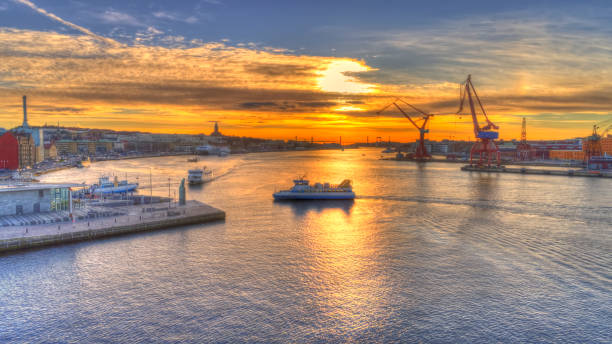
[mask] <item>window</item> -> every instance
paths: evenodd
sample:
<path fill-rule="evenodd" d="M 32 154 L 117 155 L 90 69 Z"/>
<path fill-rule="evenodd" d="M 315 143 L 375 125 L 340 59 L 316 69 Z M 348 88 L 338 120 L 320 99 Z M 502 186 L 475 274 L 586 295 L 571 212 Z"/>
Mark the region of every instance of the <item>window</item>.
<path fill-rule="evenodd" d="M 45 197 L 44 196 L 44 190 L 39 190 L 39 191 L 38 195 L 39 193 L 39 198 Z"/>
<path fill-rule="evenodd" d="M 21 205 L 16 205 L 16 215 L 23 215 L 23 206 Z"/>

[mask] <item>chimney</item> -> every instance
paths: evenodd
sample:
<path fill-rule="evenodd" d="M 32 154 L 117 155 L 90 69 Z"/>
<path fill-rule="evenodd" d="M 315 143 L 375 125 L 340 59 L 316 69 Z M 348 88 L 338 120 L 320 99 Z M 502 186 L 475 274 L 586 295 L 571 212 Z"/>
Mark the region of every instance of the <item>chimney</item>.
<path fill-rule="evenodd" d="M 26 97 L 24 94 L 23 99 L 23 122 L 22 127 L 26 128 L 28 127 L 27 118 L 27 108 L 26 101 Z"/>

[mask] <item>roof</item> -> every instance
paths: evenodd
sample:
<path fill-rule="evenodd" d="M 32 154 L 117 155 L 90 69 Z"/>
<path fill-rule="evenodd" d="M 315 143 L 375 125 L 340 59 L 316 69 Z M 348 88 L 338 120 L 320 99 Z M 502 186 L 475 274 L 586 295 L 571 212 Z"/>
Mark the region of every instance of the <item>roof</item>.
<path fill-rule="evenodd" d="M 57 188 L 84 187 L 85 185 L 81 184 L 71 183 L 60 184 L 36 183 L 12 183 L 10 184 L 0 184 L 0 193 L 7 192 L 33 191 L 40 190 L 45 190 Z"/>

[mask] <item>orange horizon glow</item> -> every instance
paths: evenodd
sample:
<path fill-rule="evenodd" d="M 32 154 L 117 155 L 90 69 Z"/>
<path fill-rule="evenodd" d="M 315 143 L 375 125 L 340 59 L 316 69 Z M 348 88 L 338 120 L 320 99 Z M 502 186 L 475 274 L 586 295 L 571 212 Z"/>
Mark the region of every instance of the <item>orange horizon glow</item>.
<path fill-rule="evenodd" d="M 393 107 L 379 115 L 377 111 L 400 94 L 416 105 L 437 115 L 430 121 L 428 139 L 474 140 L 470 116 L 454 116 L 458 103 L 458 84 L 448 81 L 435 83 L 401 85 L 363 81 L 362 76 L 380 71 L 361 60 L 320 56 L 292 55 L 282 51 L 265 51 L 216 43 L 206 43 L 195 47 L 175 48 L 139 45 L 109 45 L 93 37 L 27 30 L 0 29 L 1 51 L 4 55 L 2 70 L 6 71 L 0 82 L 0 127 L 11 128 L 21 124 L 21 94 L 29 98 L 29 121 L 31 125 L 54 125 L 148 132 L 186 134 L 211 133 L 213 121 L 218 121 L 225 135 L 289 140 L 295 138 L 331 141 L 343 136 L 344 143 L 376 141 L 376 137 L 397 142 L 413 142 L 418 136 L 416 129 Z M 481 87 L 475 75 L 475 83 L 491 119 L 500 126 L 500 139 L 519 139 L 522 116 L 527 118 L 529 139 L 562 139 L 589 136 L 593 124 L 610 116 L 607 107 L 589 105 L 577 96 L 585 88 L 564 86 L 557 80 L 538 79 L 525 73 L 503 88 Z M 557 121 L 554 117 L 569 114 L 569 120 Z"/>

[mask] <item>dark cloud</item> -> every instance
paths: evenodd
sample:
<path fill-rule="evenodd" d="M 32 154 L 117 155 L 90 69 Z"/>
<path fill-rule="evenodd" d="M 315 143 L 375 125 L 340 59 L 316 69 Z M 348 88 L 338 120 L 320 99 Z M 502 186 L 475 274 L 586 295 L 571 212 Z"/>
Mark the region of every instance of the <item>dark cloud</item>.
<path fill-rule="evenodd" d="M 101 83 L 88 84 L 80 87 L 71 87 L 58 90 L 49 88 L 31 91 L 32 94 L 53 98 L 58 97 L 75 99 L 81 101 L 101 101 L 119 105 L 154 104 L 200 106 L 207 108 L 230 109 L 263 109 L 280 112 L 289 110 L 301 112 L 338 105 L 332 99 L 338 98 L 338 94 L 304 90 L 277 90 L 244 88 L 222 87 L 204 84 L 198 81 L 166 81 L 162 83 L 143 83 L 135 82 Z M 244 100 L 236 104 L 236 99 Z"/>
<path fill-rule="evenodd" d="M 316 76 L 316 70 L 313 66 L 309 66 L 293 64 L 284 64 L 262 63 L 255 63 L 244 66 L 245 71 L 252 73 L 259 74 L 271 77 L 275 77 L 284 76 L 293 77 Z"/>
<path fill-rule="evenodd" d="M 248 102 L 244 103 L 241 103 L 240 106 L 241 107 L 249 109 L 267 107 L 274 107 L 278 106 L 277 103 L 273 102 Z"/>
<path fill-rule="evenodd" d="M 329 107 L 337 105 L 337 103 L 335 102 L 325 102 L 319 101 L 321 102 L 304 102 L 298 103 L 299 106 L 312 108 Z"/>

